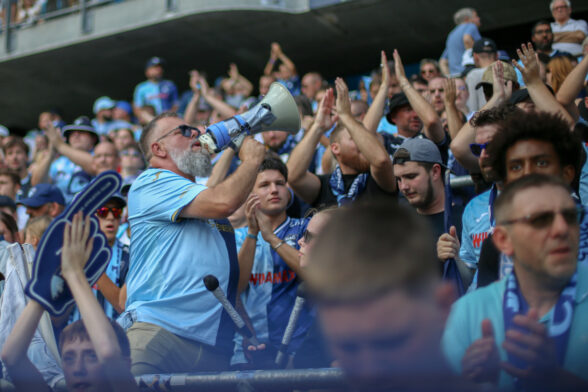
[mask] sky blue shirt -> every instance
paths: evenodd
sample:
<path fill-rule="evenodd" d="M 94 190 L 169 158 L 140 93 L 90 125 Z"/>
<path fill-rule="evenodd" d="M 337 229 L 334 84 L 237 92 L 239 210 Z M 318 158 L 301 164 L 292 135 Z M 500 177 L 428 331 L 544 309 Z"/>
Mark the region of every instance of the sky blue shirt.
<path fill-rule="evenodd" d="M 489 206 L 490 190 L 475 196 L 465 207 L 462 217 L 462 232 L 459 257 L 471 268 L 477 268 L 477 266 L 480 254 L 482 243 L 487 237 L 491 228 L 489 212 Z"/>
<path fill-rule="evenodd" d="M 491 320 L 501 360 L 507 361 L 507 352 L 501 347 L 505 338 L 503 308 L 503 297 L 506 286 L 506 278 L 484 287 L 462 297 L 454 303 L 445 330 L 442 340 L 442 348 L 451 366 L 457 373 L 461 373 L 461 361 L 467 348 L 476 340 L 482 337 L 481 324 L 484 319 Z M 574 314 L 566 353 L 563 368 L 584 379 L 588 379 L 588 264 L 578 264 L 578 278 Z M 514 389 L 514 379 L 505 372 L 501 371 L 499 381 L 499 389 Z M 540 321 L 547 325 L 551 323 L 553 308 Z"/>
<path fill-rule="evenodd" d="M 132 234 L 130 254 L 130 264 L 127 280 L 128 293 L 126 310 L 135 314 L 136 320 L 156 324 L 179 336 L 214 346 L 217 342 L 221 320 L 222 307 L 218 301 L 203 285 L 203 277 L 211 273 L 217 277 L 221 287 L 228 296 L 235 290 L 238 278 L 238 266 L 234 266 L 230 258 L 230 251 L 224 240 L 224 233 L 232 236 L 234 249 L 234 233 L 230 224 L 219 224 L 213 220 L 180 218 L 180 212 L 200 194 L 206 187 L 188 180 L 168 170 L 149 168 L 136 179 L 129 192 L 129 218 Z M 230 338 L 226 344 L 230 346 Z"/>
<path fill-rule="evenodd" d="M 472 23 L 462 23 L 464 24 L 457 25 L 449 34 L 446 41 L 446 48 L 441 58 L 446 58 L 449 63 L 449 68 L 451 75 L 456 75 L 461 74 L 464 70 L 464 66 L 461 65 L 462 61 L 462 56 L 466 49 L 463 43 L 463 36 L 467 34 L 473 37 L 474 42 L 482 38 L 476 25 Z"/>
<path fill-rule="evenodd" d="M 90 176 L 82 170 L 82 168 L 74 163 L 68 158 L 64 156 L 61 156 L 52 162 L 49 171 L 49 176 L 52 180 L 53 184 L 57 186 L 62 192 L 66 202 L 68 204 L 78 192 L 82 190 L 91 180 Z"/>
<path fill-rule="evenodd" d="M 133 103 L 135 107 L 141 107 L 149 105 L 155 108 L 156 115 L 171 110 L 173 106 L 179 103 L 178 92 L 174 83 L 168 80 L 162 80 L 158 82 L 154 82 L 147 80 L 137 85 L 134 92 Z"/>

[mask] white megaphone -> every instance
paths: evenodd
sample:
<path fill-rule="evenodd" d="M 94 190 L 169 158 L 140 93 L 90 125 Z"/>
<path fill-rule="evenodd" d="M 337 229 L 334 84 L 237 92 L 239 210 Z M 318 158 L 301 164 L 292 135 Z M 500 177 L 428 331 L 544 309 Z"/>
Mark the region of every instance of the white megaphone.
<path fill-rule="evenodd" d="M 299 112 L 294 99 L 288 90 L 281 83 L 273 82 L 264 99 L 247 112 L 212 125 L 207 128 L 206 133 L 200 136 L 199 140 L 202 146 L 212 153 L 217 153 L 230 146 L 236 149 L 239 148 L 245 136 L 271 130 L 277 130 L 295 133 L 299 131 L 301 125 Z"/>

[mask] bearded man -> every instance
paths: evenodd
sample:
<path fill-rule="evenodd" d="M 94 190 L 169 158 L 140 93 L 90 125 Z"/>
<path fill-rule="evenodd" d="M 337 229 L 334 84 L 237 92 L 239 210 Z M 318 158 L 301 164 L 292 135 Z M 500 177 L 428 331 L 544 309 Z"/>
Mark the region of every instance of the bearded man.
<path fill-rule="evenodd" d="M 123 316 L 124 323 L 133 322 L 127 332 L 131 347 L 132 371 L 135 375 L 223 370 L 227 368 L 232 350 L 233 329 L 229 318 L 218 301 L 206 290 L 202 278 L 210 273 L 217 277 L 230 302 L 235 302 L 239 271 L 233 229 L 226 218 L 242 204 L 251 190 L 265 152 L 264 146 L 249 137 L 245 139 L 239 153 L 242 164 L 232 175 L 218 185 L 209 188 L 195 183 L 194 178 L 207 176 L 210 171 L 210 155 L 199 143 L 200 130 L 187 125 L 174 113 L 163 113 L 152 120 L 144 129 L 139 142 L 149 166 L 134 182 L 129 193 L 129 219 L 133 235 L 127 284 L 126 312 Z"/>

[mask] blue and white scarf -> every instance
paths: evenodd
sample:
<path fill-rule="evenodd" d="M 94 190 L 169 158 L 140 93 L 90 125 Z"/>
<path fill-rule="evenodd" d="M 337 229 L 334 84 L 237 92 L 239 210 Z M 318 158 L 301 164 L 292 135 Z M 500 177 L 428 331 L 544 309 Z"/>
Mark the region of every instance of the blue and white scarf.
<path fill-rule="evenodd" d="M 342 206 L 355 201 L 359 194 L 361 194 L 365 188 L 368 176 L 368 173 L 362 173 L 357 175 L 346 194 L 345 191 L 345 186 L 342 172 L 338 164 L 337 165 L 329 180 L 330 187 L 333 194 L 337 200 L 338 206 Z"/>
<path fill-rule="evenodd" d="M 575 273 L 564 288 L 554 308 L 551 325 L 549 326 L 548 334 L 555 342 L 558 362 L 561 366 L 563 364 L 567 347 L 571 325 L 573 319 L 574 305 L 577 282 L 577 273 Z M 511 329 L 518 330 L 527 333 L 527 330 L 513 323 L 514 316 L 519 314 L 523 315 L 528 313 L 529 308 L 528 304 L 520 291 L 514 270 L 507 278 L 505 294 L 503 298 L 503 306 L 504 324 L 505 332 Z M 514 355 L 509 354 L 508 357 L 510 363 L 519 368 L 524 369 L 527 367 L 527 363 L 522 359 Z M 514 381 L 519 385 L 517 380 Z"/>

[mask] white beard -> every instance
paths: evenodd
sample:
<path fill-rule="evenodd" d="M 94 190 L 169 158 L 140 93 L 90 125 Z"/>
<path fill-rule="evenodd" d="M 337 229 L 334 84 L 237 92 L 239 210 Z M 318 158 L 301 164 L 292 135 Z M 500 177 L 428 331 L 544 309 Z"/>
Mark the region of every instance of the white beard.
<path fill-rule="evenodd" d="M 169 153 L 172 160 L 175 163 L 179 170 L 194 177 L 209 177 L 211 170 L 211 162 L 210 155 L 205 151 L 198 151 L 171 149 Z"/>

